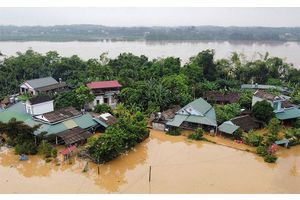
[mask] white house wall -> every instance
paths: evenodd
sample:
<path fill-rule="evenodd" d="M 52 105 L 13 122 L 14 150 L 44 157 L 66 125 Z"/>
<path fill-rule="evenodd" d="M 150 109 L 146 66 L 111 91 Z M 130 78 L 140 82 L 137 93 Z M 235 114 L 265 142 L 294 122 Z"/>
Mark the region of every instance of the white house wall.
<path fill-rule="evenodd" d="M 38 104 L 31 105 L 27 103 L 26 104 L 26 112 L 29 112 L 29 114 L 36 115 L 38 115 L 53 111 L 54 111 L 53 101 L 47 101 L 49 102 L 45 102 Z"/>

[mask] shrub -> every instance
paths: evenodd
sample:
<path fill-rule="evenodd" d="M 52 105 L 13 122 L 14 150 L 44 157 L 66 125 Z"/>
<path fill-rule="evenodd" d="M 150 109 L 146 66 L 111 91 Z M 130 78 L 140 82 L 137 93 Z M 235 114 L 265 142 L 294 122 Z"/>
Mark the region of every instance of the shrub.
<path fill-rule="evenodd" d="M 51 152 L 52 157 L 55 158 L 57 157 L 57 153 L 58 153 L 56 148 L 53 148 Z"/>
<path fill-rule="evenodd" d="M 278 158 L 274 155 L 272 154 L 268 154 L 263 157 L 265 162 L 271 163 L 275 163 L 277 159 Z"/>
<path fill-rule="evenodd" d="M 202 140 L 203 138 L 203 136 L 204 132 L 202 128 L 197 128 L 195 133 L 190 134 L 188 137 L 189 139 L 196 140 Z"/>
<path fill-rule="evenodd" d="M 300 128 L 300 118 L 299 118 L 293 123 L 293 127 L 298 128 Z"/>
<path fill-rule="evenodd" d="M 263 137 L 257 133 L 253 132 L 249 132 L 249 133 L 244 134 L 242 137 L 246 144 L 247 143 L 249 145 L 254 146 L 255 146 L 255 147 L 260 145 L 263 139 Z"/>
<path fill-rule="evenodd" d="M 177 136 L 181 135 L 181 132 L 179 128 L 172 128 L 170 129 L 165 133 L 169 135 Z"/>
<path fill-rule="evenodd" d="M 52 152 L 53 148 L 47 141 L 43 140 L 40 145 L 39 148 L 40 152 L 46 157 L 44 158 L 48 158 L 52 156 Z"/>
<path fill-rule="evenodd" d="M 203 135 L 197 133 L 193 133 L 189 135 L 188 138 L 194 140 L 202 140 L 203 139 Z"/>
<path fill-rule="evenodd" d="M 15 150 L 16 154 L 20 154 L 33 155 L 37 154 L 38 150 L 37 151 L 37 146 L 32 142 L 25 142 L 21 144 L 17 144 L 15 147 Z"/>
<path fill-rule="evenodd" d="M 256 153 L 261 156 L 266 156 L 268 154 L 267 149 L 265 146 L 258 146 L 256 150 Z"/>
<path fill-rule="evenodd" d="M 239 128 L 233 133 L 234 138 L 237 139 L 241 139 L 243 134 L 243 130 Z"/>
<path fill-rule="evenodd" d="M 106 104 L 99 104 L 95 106 L 93 111 L 96 113 L 101 113 L 99 114 L 106 113 L 112 113 L 112 110 L 110 106 Z"/>

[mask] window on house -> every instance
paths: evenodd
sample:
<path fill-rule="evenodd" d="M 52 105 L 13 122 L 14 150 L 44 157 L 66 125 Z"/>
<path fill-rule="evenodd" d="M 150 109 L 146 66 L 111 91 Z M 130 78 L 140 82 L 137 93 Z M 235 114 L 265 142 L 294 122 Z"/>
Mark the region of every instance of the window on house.
<path fill-rule="evenodd" d="M 104 103 L 109 104 L 109 98 L 107 97 L 104 98 Z"/>

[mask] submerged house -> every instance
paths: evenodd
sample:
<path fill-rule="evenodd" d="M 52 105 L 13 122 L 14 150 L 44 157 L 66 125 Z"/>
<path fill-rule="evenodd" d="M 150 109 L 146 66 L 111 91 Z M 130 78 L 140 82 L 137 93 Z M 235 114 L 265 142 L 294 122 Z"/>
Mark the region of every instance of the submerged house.
<path fill-rule="evenodd" d="M 252 98 L 252 106 L 254 106 L 257 102 L 265 100 L 270 103 L 274 110 L 275 115 L 278 119 L 283 121 L 286 120 L 292 120 L 296 119 L 300 117 L 300 110 L 297 105 L 294 105 L 289 102 L 289 97 L 282 95 L 277 96 L 273 94 L 261 90 L 257 90 L 254 94 Z"/>
<path fill-rule="evenodd" d="M 209 103 L 202 98 L 200 98 L 193 101 L 182 108 L 178 111 L 176 113 L 175 117 L 167 122 L 166 125 L 167 128 L 174 128 L 178 127 L 186 129 L 195 129 L 199 127 L 204 128 L 202 129 L 209 130 L 216 129 L 217 126 L 215 110 L 214 109 Z"/>
<path fill-rule="evenodd" d="M 112 107 L 113 108 L 115 108 L 117 104 L 117 100 L 116 95 L 119 94 L 120 90 L 122 86 L 119 82 L 114 80 L 115 81 L 102 81 L 92 82 L 87 84 L 87 87 L 90 88 L 95 97 L 94 101 L 90 104 L 90 108 L 94 108 L 96 105 L 101 104 L 106 104 Z"/>
<path fill-rule="evenodd" d="M 48 94 L 52 94 L 56 92 L 59 92 L 68 90 L 68 86 L 66 83 L 61 81 L 61 78 L 58 83 L 54 78 L 50 77 L 43 77 L 45 78 L 41 78 L 29 80 L 26 81 L 20 85 L 20 94 L 25 94 L 36 95 L 42 93 Z"/>
<path fill-rule="evenodd" d="M 263 125 L 263 123 L 255 119 L 249 115 L 243 115 L 234 118 L 228 121 L 223 122 L 219 127 L 218 125 L 218 131 L 219 133 L 223 133 L 231 135 L 233 135 L 235 131 L 236 131 L 240 128 L 242 131 L 247 132 L 261 128 Z"/>
<path fill-rule="evenodd" d="M 21 121 L 28 125 L 32 127 L 36 125 L 41 126 L 33 134 L 37 136 L 44 132 L 48 139 L 53 141 L 57 144 L 71 145 L 76 143 L 80 143 L 87 139 L 94 131 L 96 129 L 101 126 L 104 126 L 105 124 L 98 120 L 97 120 L 88 113 L 81 112 L 72 107 L 65 108 L 57 110 L 49 110 L 49 104 L 54 102 L 52 101 L 45 100 L 44 104 L 39 105 L 38 113 L 35 109 L 28 109 L 27 104 L 29 102 L 19 102 L 11 106 L 7 109 L 0 113 L 0 121 L 4 122 L 8 122 L 12 118 L 16 118 L 16 120 Z M 31 107 L 38 104 L 32 104 L 31 100 Z"/>
<path fill-rule="evenodd" d="M 219 91 L 206 91 L 205 93 L 204 91 L 203 98 L 206 100 L 210 103 L 222 104 L 226 104 L 237 103 L 239 101 L 240 95 L 239 93 L 235 92 L 233 92 L 223 93 Z"/>

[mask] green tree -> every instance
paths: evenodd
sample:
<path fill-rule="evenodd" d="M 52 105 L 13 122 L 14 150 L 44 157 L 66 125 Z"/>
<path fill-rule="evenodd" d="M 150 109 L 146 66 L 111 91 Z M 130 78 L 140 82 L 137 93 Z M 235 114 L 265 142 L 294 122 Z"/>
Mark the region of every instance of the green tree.
<path fill-rule="evenodd" d="M 267 123 L 274 117 L 274 114 L 273 109 L 270 103 L 265 100 L 264 100 L 256 103 L 255 104 L 252 108 L 252 112 L 254 117 L 259 120 L 264 122 Z"/>
<path fill-rule="evenodd" d="M 82 86 L 78 87 L 75 91 L 78 101 L 79 105 L 81 105 L 81 108 L 84 108 L 85 105 L 94 100 L 94 96 L 89 88 L 85 86 L 81 85 Z"/>
<path fill-rule="evenodd" d="M 222 123 L 231 119 L 239 115 L 240 113 L 240 105 L 237 103 L 232 103 L 234 104 L 220 105 L 216 105 L 214 106 L 216 114 L 216 116 L 218 124 L 222 124 Z"/>
<path fill-rule="evenodd" d="M 110 106 L 106 104 L 99 104 L 95 106 L 93 111 L 96 113 L 101 113 L 99 114 L 106 113 L 112 113 L 112 110 Z"/>
<path fill-rule="evenodd" d="M 245 108 L 250 110 L 252 105 L 252 96 L 253 96 L 252 92 L 243 92 L 240 97 L 239 101 L 239 105 L 240 104 L 242 108 Z"/>

